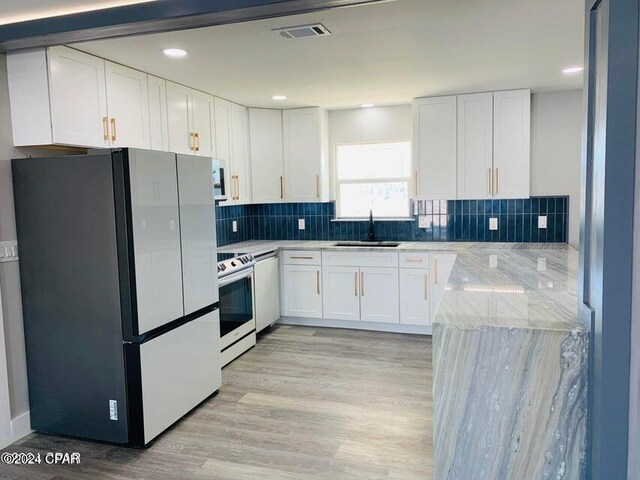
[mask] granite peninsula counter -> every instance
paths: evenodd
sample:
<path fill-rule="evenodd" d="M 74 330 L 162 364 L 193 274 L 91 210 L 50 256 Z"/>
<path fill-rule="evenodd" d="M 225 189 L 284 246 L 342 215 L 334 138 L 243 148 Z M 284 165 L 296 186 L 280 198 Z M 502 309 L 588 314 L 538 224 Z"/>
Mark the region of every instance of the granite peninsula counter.
<path fill-rule="evenodd" d="M 335 247 L 335 241 L 251 241 L 222 247 L 220 251 L 258 254 L 279 249 L 311 250 L 456 252 L 457 256 L 438 310 L 433 321 L 434 435 L 434 480 L 494 480 L 585 479 L 587 398 L 588 332 L 577 319 L 577 279 L 578 251 L 564 244 L 534 244 L 403 242 L 397 248 Z"/>

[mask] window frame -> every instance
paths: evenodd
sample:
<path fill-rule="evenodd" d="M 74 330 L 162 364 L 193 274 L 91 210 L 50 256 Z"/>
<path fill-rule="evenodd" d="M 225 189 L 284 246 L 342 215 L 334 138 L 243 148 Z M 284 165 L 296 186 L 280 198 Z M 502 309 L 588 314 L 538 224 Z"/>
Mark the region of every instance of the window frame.
<path fill-rule="evenodd" d="M 356 217 L 342 216 L 340 197 L 340 184 L 365 184 L 378 183 L 407 182 L 406 216 L 392 216 L 386 217 L 380 216 L 376 217 L 374 212 L 374 219 L 381 221 L 404 221 L 412 219 L 411 210 L 411 184 L 413 164 L 413 147 L 410 139 L 399 139 L 394 140 L 366 141 L 333 143 L 333 176 L 332 180 L 336 205 L 335 212 L 335 221 L 368 221 L 368 215 L 361 217 Z M 387 177 L 372 179 L 352 179 L 342 181 L 338 179 L 338 147 L 347 146 L 359 146 L 385 144 L 393 144 L 395 143 L 407 143 L 409 146 L 410 163 L 409 174 L 407 177 Z"/>

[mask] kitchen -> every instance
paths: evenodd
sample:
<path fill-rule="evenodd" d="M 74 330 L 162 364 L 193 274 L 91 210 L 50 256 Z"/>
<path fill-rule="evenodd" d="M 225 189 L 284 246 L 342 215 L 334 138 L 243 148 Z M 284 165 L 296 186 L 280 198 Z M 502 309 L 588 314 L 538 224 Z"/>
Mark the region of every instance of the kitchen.
<path fill-rule="evenodd" d="M 141 35 L 92 37 L 7 51 L 0 64 L 3 204 L 10 206 L 0 221 L 0 278 L 7 379 L 7 453 L 81 452 L 82 466 L 0 466 L 7 476 L 150 478 L 586 478 L 589 470 L 590 335 L 578 306 L 584 243 L 583 125 L 584 121 L 584 4 L 578 1 L 513 3 L 495 0 L 484 6 L 436 1 L 399 0 L 333 8 L 254 16 L 247 21 L 161 29 Z"/>

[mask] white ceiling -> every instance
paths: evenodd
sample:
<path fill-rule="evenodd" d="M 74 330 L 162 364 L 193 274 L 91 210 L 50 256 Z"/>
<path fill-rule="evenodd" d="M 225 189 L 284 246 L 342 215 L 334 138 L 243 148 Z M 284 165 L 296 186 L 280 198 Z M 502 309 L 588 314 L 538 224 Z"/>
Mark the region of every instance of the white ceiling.
<path fill-rule="evenodd" d="M 397 0 L 389 2 L 224 26 L 92 42 L 76 45 L 80 49 L 214 94 L 246 105 L 267 107 L 282 106 L 291 107 L 317 105 L 329 108 L 349 108 L 363 103 L 388 104 L 406 103 L 418 96 L 531 87 L 539 91 L 582 88 L 582 75 L 568 76 L 561 74 L 564 67 L 583 64 L 583 0 Z M 332 32 L 332 36 L 288 40 L 279 37 L 270 29 L 321 22 Z M 163 56 L 161 49 L 180 46 L 190 53 L 185 59 L 172 59 Z M 275 94 L 288 95 L 288 101 L 275 103 L 270 97 Z"/>
<path fill-rule="evenodd" d="M 25 0 L 15 1 L 1 0 L 2 7 L 0 11 L 0 25 L 56 16 L 89 11 L 138 3 L 143 3 L 156 0 L 79 0 Z"/>

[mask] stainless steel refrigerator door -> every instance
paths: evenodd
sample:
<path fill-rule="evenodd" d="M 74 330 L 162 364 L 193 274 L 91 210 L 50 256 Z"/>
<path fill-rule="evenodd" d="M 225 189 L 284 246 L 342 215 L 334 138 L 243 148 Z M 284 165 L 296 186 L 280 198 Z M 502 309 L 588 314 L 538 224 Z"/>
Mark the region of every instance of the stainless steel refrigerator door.
<path fill-rule="evenodd" d="M 221 358 L 219 342 L 219 312 L 215 310 L 201 317 L 140 345 L 140 356 L 145 445 L 150 441 L 221 387 Z"/>
<path fill-rule="evenodd" d="M 179 318 L 184 315 L 182 280 L 181 249 L 178 198 L 178 189 L 175 154 L 162 152 L 128 149 L 131 201 L 135 262 L 135 273 L 138 320 L 138 334 L 141 334 Z"/>
<path fill-rule="evenodd" d="M 177 161 L 179 196 L 180 224 L 182 243 L 182 259 L 184 302 L 185 316 L 218 301 L 215 213 L 212 168 L 212 158 L 177 154 Z"/>

